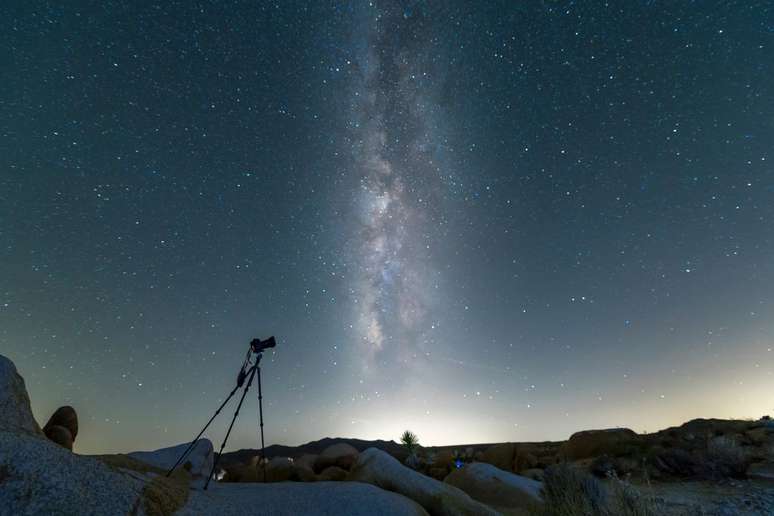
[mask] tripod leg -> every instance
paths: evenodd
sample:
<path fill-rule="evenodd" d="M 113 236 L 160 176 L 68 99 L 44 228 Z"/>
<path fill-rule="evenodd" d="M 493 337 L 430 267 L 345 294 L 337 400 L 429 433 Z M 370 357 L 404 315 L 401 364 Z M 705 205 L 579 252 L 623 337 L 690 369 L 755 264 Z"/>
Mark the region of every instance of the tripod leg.
<path fill-rule="evenodd" d="M 247 393 L 251 385 L 256 372 L 257 366 L 252 366 L 248 382 L 245 387 L 233 417 L 229 426 L 225 437 L 223 441 L 218 454 L 214 461 L 212 469 L 205 483 L 204 490 L 207 490 L 209 483 L 217 468 L 217 466 L 234 424 Z"/>
<path fill-rule="evenodd" d="M 261 374 L 260 367 L 257 368 L 258 384 L 259 414 L 259 418 L 261 437 L 261 461 L 263 468 L 263 479 L 264 483 L 267 481 L 266 472 L 265 447 L 264 442 L 264 426 L 262 410 L 262 397 L 261 378 Z"/>
<path fill-rule="evenodd" d="M 188 447 L 173 466 L 167 471 L 166 476 L 169 477 L 174 470 L 187 456 L 192 450 L 194 446 L 209 426 L 218 415 L 224 407 L 234 395 L 241 385 L 237 385 L 231 392 L 217 410 L 204 427 L 189 445 Z"/>

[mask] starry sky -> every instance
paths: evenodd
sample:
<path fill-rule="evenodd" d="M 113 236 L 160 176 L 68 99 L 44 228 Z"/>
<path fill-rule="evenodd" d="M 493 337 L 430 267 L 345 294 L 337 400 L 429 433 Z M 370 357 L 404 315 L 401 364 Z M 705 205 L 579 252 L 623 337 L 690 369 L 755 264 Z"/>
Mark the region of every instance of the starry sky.
<path fill-rule="evenodd" d="M 576 430 L 615 426 L 650 432 L 695 417 L 755 417 L 774 412 L 774 9 L 768 1 L 555 1 L 429 2 L 423 1 L 283 2 L 4 2 L 0 11 L 0 351 L 12 359 L 25 379 L 40 423 L 60 404 L 74 405 L 82 422 L 75 451 L 90 453 L 151 449 L 192 439 L 231 389 L 250 338 L 277 335 L 278 346 L 263 357 L 263 380 L 267 443 L 296 444 L 328 436 L 395 439 L 408 427 L 427 445 L 565 439 Z M 257 397 L 250 394 L 226 449 L 257 446 Z M 234 406 L 232 402 L 207 434 L 219 446 Z"/>

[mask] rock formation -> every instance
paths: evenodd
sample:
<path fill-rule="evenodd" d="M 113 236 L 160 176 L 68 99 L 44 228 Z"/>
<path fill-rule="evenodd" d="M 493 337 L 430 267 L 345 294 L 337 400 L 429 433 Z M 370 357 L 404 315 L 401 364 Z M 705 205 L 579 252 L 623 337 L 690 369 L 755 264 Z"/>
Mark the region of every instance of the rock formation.
<path fill-rule="evenodd" d="M 607 454 L 612 456 L 619 455 L 621 448 L 635 443 L 639 440 L 639 436 L 633 431 L 627 428 L 612 428 L 614 429 L 590 430 L 578 432 L 572 435 L 562 448 L 562 453 L 568 460 L 576 460 L 593 457 Z"/>
<path fill-rule="evenodd" d="M 463 491 L 453 486 L 428 477 L 401 464 L 397 459 L 378 449 L 371 448 L 361 452 L 349 475 L 347 480 L 369 483 L 386 490 L 398 493 L 413 500 L 423 507 L 430 515 L 464 516 L 462 515 L 477 516 L 498 515 L 496 511 L 474 500 Z"/>
<path fill-rule="evenodd" d="M 209 475 L 213 464 L 213 447 L 211 442 L 207 438 L 202 438 L 197 441 L 188 457 L 182 464 L 178 466 L 188 470 L 193 477 L 205 477 Z M 188 447 L 190 443 L 184 443 L 175 446 L 158 449 L 154 451 L 141 451 L 131 452 L 127 454 L 130 457 L 164 470 L 170 469 Z"/>
<path fill-rule="evenodd" d="M 63 447 L 72 451 L 73 445 L 78 433 L 78 420 L 76 412 L 74 408 L 70 406 L 63 406 L 56 410 L 44 427 L 43 432 L 49 439 Z"/>
<path fill-rule="evenodd" d="M 331 466 L 336 466 L 346 470 L 350 469 L 358 457 L 358 451 L 351 445 L 344 443 L 339 443 L 327 447 L 316 459 L 314 465 L 314 470 L 318 473 Z"/>
<path fill-rule="evenodd" d="M 23 378 L 19 375 L 13 362 L 0 354 L 0 415 L 0 431 L 7 431 L 17 433 L 22 433 L 42 437 L 43 433 L 32 415 L 29 399 Z"/>
<path fill-rule="evenodd" d="M 528 509 L 541 504 L 541 483 L 528 478 L 504 471 L 492 465 L 484 463 L 472 463 L 454 471 L 446 477 L 445 482 L 462 490 L 476 500 L 495 508 L 509 510 Z"/>

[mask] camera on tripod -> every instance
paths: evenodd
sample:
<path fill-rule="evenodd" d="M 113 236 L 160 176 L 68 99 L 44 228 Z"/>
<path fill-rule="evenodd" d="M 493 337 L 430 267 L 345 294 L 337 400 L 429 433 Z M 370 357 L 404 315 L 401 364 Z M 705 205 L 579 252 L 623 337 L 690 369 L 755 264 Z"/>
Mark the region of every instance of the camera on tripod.
<path fill-rule="evenodd" d="M 258 380 L 259 421 L 261 441 L 261 462 L 263 466 L 264 482 L 266 482 L 266 470 L 263 415 L 260 363 L 263 351 L 276 346 L 276 337 L 272 336 L 264 340 L 255 337 L 251 342 L 243 363 L 237 376 L 237 384 L 220 406 L 216 409 L 215 413 L 206 424 L 173 466 L 168 470 L 166 476 L 169 477 L 175 469 L 186 458 L 205 431 L 238 390 L 243 389 L 240 399 L 219 451 L 215 458 L 209 475 L 204 485 L 205 491 L 214 475 L 220 459 L 245 398 L 255 376 Z"/>
<path fill-rule="evenodd" d="M 254 353 L 260 353 L 269 348 L 274 348 L 276 345 L 275 337 L 272 336 L 264 340 L 257 338 L 253 339 L 250 343 L 250 347 Z"/>

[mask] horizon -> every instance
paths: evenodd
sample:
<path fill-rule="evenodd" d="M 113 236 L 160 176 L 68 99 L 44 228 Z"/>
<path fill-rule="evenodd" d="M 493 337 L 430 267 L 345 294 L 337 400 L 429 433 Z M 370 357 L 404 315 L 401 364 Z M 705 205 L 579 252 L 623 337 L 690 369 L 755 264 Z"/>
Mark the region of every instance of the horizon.
<path fill-rule="evenodd" d="M 651 432 L 699 417 L 756 418 L 774 412 L 774 230 L 774 71 L 770 5 L 631 2 L 619 4 L 422 2 L 418 1 L 159 4 L 119 0 L 99 5 L 78 1 L 59 7 L 12 1 L 0 17 L 0 37 L 5 45 L 0 113 L 0 352 L 13 360 L 25 381 L 39 424 L 61 405 L 75 406 L 81 426 L 74 449 L 81 454 L 149 450 L 190 441 L 229 393 L 251 339 L 276 335 L 277 347 L 266 351 L 261 365 L 266 444 L 304 443 L 332 434 L 391 440 L 410 428 L 424 444 L 564 440 L 577 431 L 618 426 Z M 257 388 L 251 388 L 226 450 L 246 448 L 257 441 Z M 218 450 L 235 405 L 233 399 L 205 434 Z"/>

